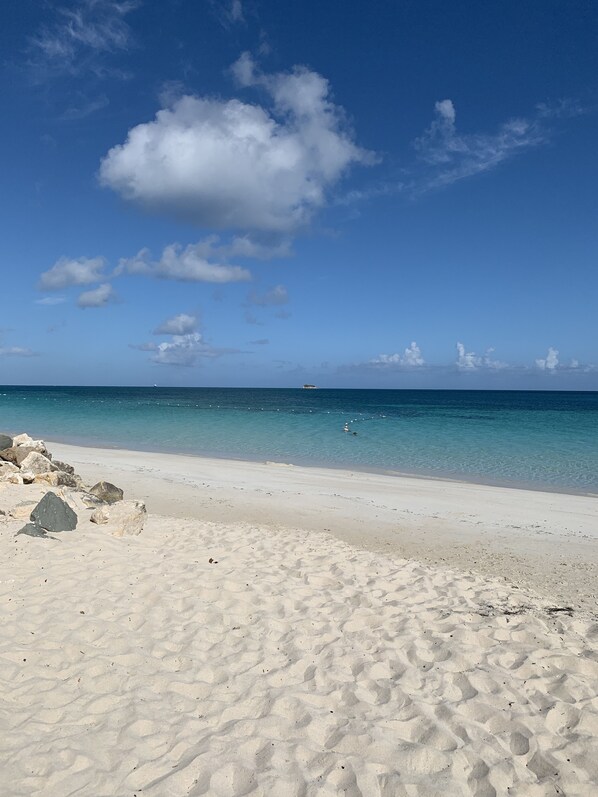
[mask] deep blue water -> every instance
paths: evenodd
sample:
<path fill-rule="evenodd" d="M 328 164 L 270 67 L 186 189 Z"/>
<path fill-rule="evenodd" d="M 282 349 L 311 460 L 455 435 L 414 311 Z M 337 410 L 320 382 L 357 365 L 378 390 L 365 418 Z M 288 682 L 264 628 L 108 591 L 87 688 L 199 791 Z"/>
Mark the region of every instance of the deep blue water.
<path fill-rule="evenodd" d="M 598 492 L 598 393 L 590 392 L 244 389 L 190 388 L 39 387 L 0 387 L 0 430 L 15 433 L 22 431 L 51 440 L 83 444 L 301 464 L 387 470 L 531 487 Z M 345 422 L 357 435 L 342 432 Z"/>

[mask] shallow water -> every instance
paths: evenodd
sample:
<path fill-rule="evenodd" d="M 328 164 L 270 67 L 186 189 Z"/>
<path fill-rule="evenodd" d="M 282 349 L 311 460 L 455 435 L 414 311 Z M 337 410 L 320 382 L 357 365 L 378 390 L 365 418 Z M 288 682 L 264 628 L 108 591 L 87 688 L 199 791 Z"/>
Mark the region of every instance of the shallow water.
<path fill-rule="evenodd" d="M 529 487 L 598 492 L 598 392 L 352 390 L 66 387 L 0 387 L 0 431 L 25 432 L 51 439 L 82 444 L 256 460 L 271 460 L 299 464 L 385 470 Z M 342 432 L 346 422 L 351 432 Z"/>

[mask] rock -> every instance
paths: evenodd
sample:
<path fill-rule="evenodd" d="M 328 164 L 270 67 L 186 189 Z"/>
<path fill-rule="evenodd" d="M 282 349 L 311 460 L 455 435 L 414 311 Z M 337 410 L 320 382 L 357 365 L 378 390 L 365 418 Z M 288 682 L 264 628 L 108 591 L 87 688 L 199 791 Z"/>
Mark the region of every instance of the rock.
<path fill-rule="evenodd" d="M 22 473 L 16 472 L 9 472 L 4 475 L 0 475 L 0 482 L 4 482 L 9 483 L 21 485 L 25 483 L 21 474 Z"/>
<path fill-rule="evenodd" d="M 101 525 L 105 525 L 112 535 L 118 537 L 139 535 L 142 531 L 146 516 L 146 507 L 142 501 L 132 500 L 123 500 L 109 506 L 104 505 L 93 512 L 90 518 L 91 522 Z"/>
<path fill-rule="evenodd" d="M 30 472 L 36 475 L 49 472 L 53 470 L 52 463 L 42 454 L 32 450 L 20 463 L 21 470 Z"/>
<path fill-rule="evenodd" d="M 101 481 L 92 486 L 89 491 L 90 493 L 106 503 L 113 504 L 119 501 L 122 501 L 124 495 L 122 490 L 109 482 Z"/>
<path fill-rule="evenodd" d="M 49 491 L 40 501 L 31 513 L 30 520 L 44 529 L 54 532 L 66 531 L 75 529 L 77 524 L 77 515 L 65 501 L 60 498 L 53 492 Z"/>
<path fill-rule="evenodd" d="M 43 441 L 33 441 L 34 444 L 28 445 L 17 446 L 15 452 L 17 464 L 20 466 L 25 458 L 31 453 L 37 453 L 44 456 L 46 459 L 51 460 L 51 455 L 47 450 Z"/>
<path fill-rule="evenodd" d="M 77 487 L 78 488 L 67 489 L 62 491 L 62 497 L 81 518 L 81 513 L 91 512 L 91 510 L 95 509 L 102 504 L 99 499 L 86 493 L 81 491 L 81 489 Z"/>
<path fill-rule="evenodd" d="M 6 448 L 0 451 L 0 460 L 7 461 L 17 465 L 17 447 L 12 447 Z"/>
<path fill-rule="evenodd" d="M 21 470 L 20 474 L 23 484 L 32 484 L 35 479 L 35 474 L 29 471 Z"/>
<path fill-rule="evenodd" d="M 60 471 L 74 475 L 75 471 L 74 472 L 74 467 L 67 463 L 62 462 L 57 460 L 53 460 L 53 465 Z"/>
<path fill-rule="evenodd" d="M 23 434 L 17 435 L 13 437 L 13 446 L 17 446 L 29 443 L 29 442 L 33 442 L 33 438 L 31 438 L 28 434 L 24 433 Z"/>
<path fill-rule="evenodd" d="M 78 477 L 72 475 L 61 471 L 53 471 L 35 475 L 34 479 L 35 483 L 46 484 L 50 486 L 65 486 L 77 488 L 79 485 Z"/>
<path fill-rule="evenodd" d="M 15 534 L 18 535 L 23 534 L 34 537 L 48 538 L 48 534 L 44 529 L 37 525 L 33 523 L 28 523 L 21 529 Z"/>
<path fill-rule="evenodd" d="M 9 473 L 18 472 L 18 467 L 12 463 L 7 461 L 0 461 L 0 476 L 4 474 Z"/>
<path fill-rule="evenodd" d="M 82 491 L 78 495 L 84 506 L 89 509 L 94 509 L 99 507 L 103 505 L 103 502 L 96 496 L 88 492 Z"/>
<path fill-rule="evenodd" d="M 13 444 L 13 438 L 5 434 L 0 433 L 0 450 L 12 448 Z"/>

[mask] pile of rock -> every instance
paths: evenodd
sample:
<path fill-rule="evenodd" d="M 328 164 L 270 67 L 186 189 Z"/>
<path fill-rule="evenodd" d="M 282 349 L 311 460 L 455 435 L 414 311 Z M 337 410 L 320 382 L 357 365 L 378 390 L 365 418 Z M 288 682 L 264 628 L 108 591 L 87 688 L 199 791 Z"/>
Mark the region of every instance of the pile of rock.
<path fill-rule="evenodd" d="M 25 433 L 12 437 L 0 433 L 0 482 L 4 481 L 15 484 L 22 484 L 39 483 L 51 486 L 65 486 L 79 488 L 83 482 L 74 472 L 73 466 L 57 461 L 52 461 L 52 456 L 42 440 L 35 440 Z"/>
<path fill-rule="evenodd" d="M 136 535 L 142 531 L 146 514 L 145 506 L 142 501 L 125 500 L 122 490 L 109 482 L 101 481 L 90 487 L 86 487 L 71 465 L 53 459 L 43 440 L 35 440 L 25 433 L 13 437 L 0 433 L 0 483 L 57 487 L 62 496 L 48 490 L 33 508 L 26 502 L 19 504 L 10 514 L 13 518 L 22 517 L 31 521 L 16 533 L 37 537 L 47 537 L 49 532 L 62 532 L 77 529 L 80 514 L 90 512 L 89 521 L 103 526 L 115 536 Z M 19 508 L 26 509 L 26 513 L 21 513 Z"/>

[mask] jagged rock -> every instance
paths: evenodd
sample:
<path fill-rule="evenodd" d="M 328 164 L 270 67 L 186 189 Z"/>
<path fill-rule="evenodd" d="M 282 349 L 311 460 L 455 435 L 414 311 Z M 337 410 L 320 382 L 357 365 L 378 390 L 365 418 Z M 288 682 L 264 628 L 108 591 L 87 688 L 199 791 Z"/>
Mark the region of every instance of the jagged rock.
<path fill-rule="evenodd" d="M 81 513 L 90 512 L 103 504 L 99 499 L 85 492 L 81 491 L 80 487 L 62 490 L 62 497 L 81 518 Z"/>
<path fill-rule="evenodd" d="M 49 491 L 40 501 L 31 513 L 30 520 L 34 523 L 49 531 L 56 532 L 72 530 L 76 528 L 77 522 L 77 515 L 68 504 L 54 493 Z"/>
<path fill-rule="evenodd" d="M 23 478 L 20 472 L 9 472 L 4 475 L 0 475 L 0 482 L 4 482 L 9 483 L 20 485 L 24 484 Z"/>
<path fill-rule="evenodd" d="M 29 443 L 29 442 L 33 442 L 33 438 L 31 438 L 27 433 L 23 433 L 13 437 L 13 446 L 17 446 Z"/>
<path fill-rule="evenodd" d="M 35 479 L 35 474 L 29 471 L 21 470 L 20 475 L 22 479 L 22 484 L 32 484 Z"/>
<path fill-rule="evenodd" d="M 24 459 L 31 453 L 37 453 L 43 456 L 50 461 L 51 459 L 51 455 L 46 448 L 43 441 L 34 441 L 35 445 L 27 445 L 17 446 L 15 452 L 16 462 L 20 467 Z"/>
<path fill-rule="evenodd" d="M 48 473 L 54 469 L 49 459 L 37 451 L 31 451 L 20 463 L 21 470 L 30 472 L 36 475 L 43 473 Z"/>
<path fill-rule="evenodd" d="M 90 488 L 89 492 L 99 498 L 104 502 L 109 504 L 113 504 L 119 501 L 122 501 L 124 495 L 122 490 L 111 483 L 104 481 L 102 481 L 97 483 Z"/>
<path fill-rule="evenodd" d="M 0 460 L 7 461 L 17 465 L 17 447 L 11 447 L 0 450 Z"/>
<path fill-rule="evenodd" d="M 67 463 L 62 462 L 57 460 L 52 460 L 52 464 L 60 471 L 74 475 L 75 471 L 74 472 L 74 467 Z"/>
<path fill-rule="evenodd" d="M 7 473 L 11 473 L 18 472 L 18 467 L 12 463 L 8 461 L 0 461 L 0 476 L 1 476 Z"/>
<path fill-rule="evenodd" d="M 91 522 L 101 525 L 105 525 L 112 535 L 118 537 L 139 535 L 142 531 L 146 516 L 146 507 L 142 501 L 132 500 L 123 500 L 109 506 L 104 505 L 95 510 L 90 517 Z"/>
<path fill-rule="evenodd" d="M 18 504 L 11 509 L 9 514 L 12 518 L 22 520 L 26 520 L 30 518 L 31 513 L 37 504 L 37 502 L 33 501 L 26 501 Z"/>
<path fill-rule="evenodd" d="M 79 486 L 79 478 L 67 473 L 60 471 L 53 471 L 35 475 L 34 479 L 35 483 L 46 484 L 50 486 L 66 486 L 75 488 Z"/>
<path fill-rule="evenodd" d="M 5 434 L 0 433 L 0 450 L 12 448 L 13 444 L 13 438 Z"/>

